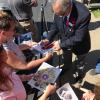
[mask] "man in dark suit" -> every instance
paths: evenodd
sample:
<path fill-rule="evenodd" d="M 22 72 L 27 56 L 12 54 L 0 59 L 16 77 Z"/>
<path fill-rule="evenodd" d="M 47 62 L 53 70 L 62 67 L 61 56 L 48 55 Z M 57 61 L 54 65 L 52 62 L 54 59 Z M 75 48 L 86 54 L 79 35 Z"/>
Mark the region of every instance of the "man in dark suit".
<path fill-rule="evenodd" d="M 54 0 L 53 4 L 52 2 L 52 7 L 55 14 L 54 15 L 54 19 L 53 24 L 50 31 L 48 33 L 48 38 L 49 42 L 52 42 L 54 38 L 55 35 L 58 35 L 59 39 L 53 43 L 54 47 L 53 45 L 54 50 L 58 50 L 62 49 L 63 51 L 64 62 L 65 66 L 63 67 L 64 69 L 64 71 L 70 68 L 70 67 L 72 63 L 72 54 L 73 52 L 76 56 L 77 54 L 78 61 L 80 64 L 82 60 L 83 61 L 87 53 L 89 52 L 91 43 L 90 42 L 90 38 L 88 26 L 91 18 L 91 15 L 88 9 L 82 4 L 76 1 L 72 0 Z"/>

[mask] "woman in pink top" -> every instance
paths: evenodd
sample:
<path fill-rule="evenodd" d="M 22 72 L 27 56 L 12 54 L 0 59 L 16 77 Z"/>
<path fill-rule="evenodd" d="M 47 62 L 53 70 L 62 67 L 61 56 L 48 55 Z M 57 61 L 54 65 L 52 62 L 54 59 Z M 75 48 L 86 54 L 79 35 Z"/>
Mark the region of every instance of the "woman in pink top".
<path fill-rule="evenodd" d="M 4 52 L 5 52 L 2 46 L 0 48 L 0 100 L 26 100 L 26 93 L 23 85 L 18 75 L 16 75 L 16 74 L 9 66 L 9 65 L 4 62 L 4 60 L 6 57 L 5 55 L 4 57 Z"/>
<path fill-rule="evenodd" d="M 25 80 L 29 79 L 33 77 L 33 75 L 25 75 L 19 76 L 13 71 L 15 70 L 12 70 L 8 64 L 4 62 L 4 59 L 7 57 L 3 54 L 5 53 L 5 49 L 4 51 L 2 44 L 0 47 L 0 100 L 26 100 L 26 93 L 23 85 L 21 79 L 24 80 Z M 47 86 L 45 93 L 38 99 L 41 100 L 46 100 L 49 95 L 55 92 L 56 88 L 55 84 L 54 86 L 52 85 L 48 85 L 48 88 Z"/>

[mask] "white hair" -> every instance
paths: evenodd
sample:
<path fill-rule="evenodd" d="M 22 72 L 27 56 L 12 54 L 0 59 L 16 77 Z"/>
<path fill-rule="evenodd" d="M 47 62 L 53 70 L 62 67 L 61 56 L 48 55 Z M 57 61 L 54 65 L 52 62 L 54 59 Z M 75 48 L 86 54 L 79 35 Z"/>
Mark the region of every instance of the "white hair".
<path fill-rule="evenodd" d="M 63 10 L 65 12 L 68 7 L 69 4 L 72 5 L 72 0 L 51 0 L 52 5 L 53 4 L 57 2 L 58 1 L 62 8 L 62 12 Z"/>

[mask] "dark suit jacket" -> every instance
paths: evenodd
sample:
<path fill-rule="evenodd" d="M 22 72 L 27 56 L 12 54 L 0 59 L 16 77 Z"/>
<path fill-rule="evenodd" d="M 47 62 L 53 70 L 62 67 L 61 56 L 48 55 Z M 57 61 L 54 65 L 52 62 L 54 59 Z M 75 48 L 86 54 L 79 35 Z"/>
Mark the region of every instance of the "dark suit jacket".
<path fill-rule="evenodd" d="M 68 26 L 65 24 L 63 23 L 65 23 L 64 18 L 55 14 L 54 17 L 54 21 L 49 33 L 48 34 L 48 38 L 51 42 L 52 41 L 55 35 L 59 35 L 60 39 L 60 45 L 63 50 L 65 50 L 69 48 L 77 55 L 80 55 L 86 53 L 90 50 L 90 37 L 88 27 L 91 17 L 91 14 L 90 14 L 88 9 L 82 4 L 76 1 L 73 2 L 73 7 L 70 15 L 69 22 L 73 25 L 68 25 Z"/>

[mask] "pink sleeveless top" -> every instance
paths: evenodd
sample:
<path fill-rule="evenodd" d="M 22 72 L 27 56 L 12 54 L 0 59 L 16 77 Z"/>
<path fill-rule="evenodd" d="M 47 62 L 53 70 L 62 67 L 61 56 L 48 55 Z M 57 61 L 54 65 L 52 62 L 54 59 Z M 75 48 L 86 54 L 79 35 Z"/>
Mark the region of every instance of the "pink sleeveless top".
<path fill-rule="evenodd" d="M 11 72 L 13 73 L 9 73 L 11 74 L 9 75 L 13 83 L 13 87 L 12 91 L 6 91 L 0 92 L 0 100 L 26 100 L 26 93 L 23 85 L 18 75 L 17 76 L 15 72 Z"/>

